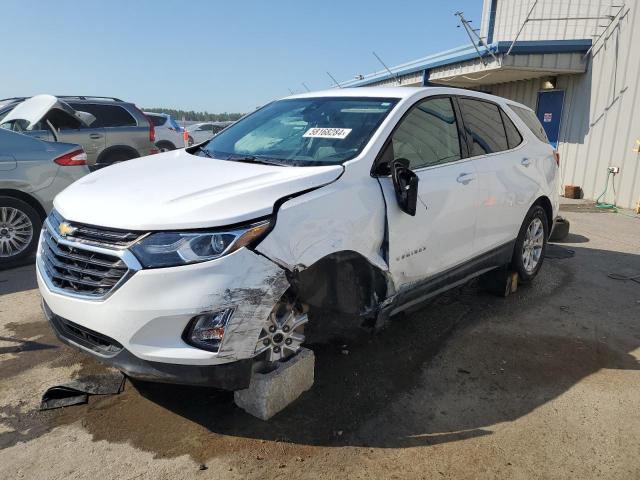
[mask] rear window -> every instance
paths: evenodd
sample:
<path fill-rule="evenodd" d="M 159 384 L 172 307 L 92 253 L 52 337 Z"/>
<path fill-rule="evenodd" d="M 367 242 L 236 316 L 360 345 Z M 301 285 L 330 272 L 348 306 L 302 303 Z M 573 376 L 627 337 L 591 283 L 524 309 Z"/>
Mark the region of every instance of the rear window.
<path fill-rule="evenodd" d="M 508 150 L 509 147 L 499 107 L 495 104 L 479 100 L 474 100 L 466 98 L 460 98 L 459 102 L 462 112 L 465 129 L 472 142 L 471 149 L 471 156 L 476 156 Z"/>
<path fill-rule="evenodd" d="M 169 117 L 168 120 L 171 127 L 178 131 L 182 130 L 182 128 L 176 121 L 173 117 Z"/>
<path fill-rule="evenodd" d="M 513 105 L 509 105 L 510 107 L 527 126 L 538 139 L 546 143 L 549 143 L 546 133 L 540 122 L 534 112 L 530 110 L 520 107 Z"/>
<path fill-rule="evenodd" d="M 147 117 L 156 128 L 165 124 L 167 120 L 167 118 L 163 116 L 154 115 L 146 114 Z"/>
<path fill-rule="evenodd" d="M 133 116 L 123 108 L 117 105 L 87 104 L 78 104 L 70 103 L 68 104 L 76 110 L 90 113 L 96 117 L 96 121 L 92 123 L 91 127 L 114 127 L 137 126 L 137 123 Z"/>
<path fill-rule="evenodd" d="M 506 113 L 501 109 L 500 112 L 501 113 L 508 142 L 509 148 L 512 149 L 519 145 L 523 141 L 521 134 L 517 128 Z"/>

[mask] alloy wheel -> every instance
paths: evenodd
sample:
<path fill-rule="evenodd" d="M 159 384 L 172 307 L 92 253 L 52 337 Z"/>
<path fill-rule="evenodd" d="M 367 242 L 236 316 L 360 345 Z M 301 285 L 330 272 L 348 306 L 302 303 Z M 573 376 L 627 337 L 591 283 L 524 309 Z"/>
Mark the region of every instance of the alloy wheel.
<path fill-rule="evenodd" d="M 266 352 L 266 360 L 270 362 L 279 361 L 287 358 L 297 353 L 305 339 L 304 332 L 304 327 L 308 320 L 308 315 L 297 305 L 286 302 L 280 302 L 273 310 L 270 314 L 261 332 L 256 345 L 255 354 L 256 356 Z"/>
<path fill-rule="evenodd" d="M 526 231 L 525 237 L 522 250 L 522 263 L 527 273 L 530 273 L 534 271 L 540 262 L 544 243 L 544 227 L 542 221 L 537 217 L 533 218 Z"/>
<path fill-rule="evenodd" d="M 34 232 L 32 223 L 28 216 L 22 211 L 12 207 L 0 207 L 0 258 L 9 258 L 17 255 L 27 249 L 33 237 Z"/>

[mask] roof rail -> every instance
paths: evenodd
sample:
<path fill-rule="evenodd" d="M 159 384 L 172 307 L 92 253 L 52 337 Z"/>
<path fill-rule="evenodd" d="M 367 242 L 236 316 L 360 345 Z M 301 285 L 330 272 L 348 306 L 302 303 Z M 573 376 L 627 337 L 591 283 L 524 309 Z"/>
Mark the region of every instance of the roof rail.
<path fill-rule="evenodd" d="M 0 99 L 0 102 L 6 101 L 19 100 L 21 101 L 26 99 L 29 97 L 10 97 L 6 98 Z"/>
<path fill-rule="evenodd" d="M 118 102 L 122 102 L 124 101 L 116 97 L 100 96 L 94 96 L 88 95 L 90 96 L 78 95 L 54 95 L 58 98 L 68 99 L 73 98 L 83 100 L 97 99 L 102 100 L 110 100 Z"/>

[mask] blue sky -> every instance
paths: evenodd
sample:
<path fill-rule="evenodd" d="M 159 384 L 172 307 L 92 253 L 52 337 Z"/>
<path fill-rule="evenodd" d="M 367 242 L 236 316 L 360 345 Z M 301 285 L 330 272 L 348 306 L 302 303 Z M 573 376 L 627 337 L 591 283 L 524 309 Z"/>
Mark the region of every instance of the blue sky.
<path fill-rule="evenodd" d="M 460 9 L 479 28 L 482 0 L 427 1 L 423 0 L 351 0 L 315 2 L 302 0 L 152 1 L 148 0 L 72 1 L 26 1 L 3 0 L 0 22 L 4 40 L 0 56 L 0 98 L 44 93 L 109 95 L 123 98 L 143 107 L 158 106 L 219 112 L 230 111 L 248 111 L 268 101 L 288 95 L 290 90 L 303 91 L 302 81 L 313 90 L 328 88 L 332 82 L 325 72 L 329 71 L 340 81 L 382 68 L 370 51 L 374 50 L 390 66 L 467 43 L 468 39 L 452 13 Z"/>

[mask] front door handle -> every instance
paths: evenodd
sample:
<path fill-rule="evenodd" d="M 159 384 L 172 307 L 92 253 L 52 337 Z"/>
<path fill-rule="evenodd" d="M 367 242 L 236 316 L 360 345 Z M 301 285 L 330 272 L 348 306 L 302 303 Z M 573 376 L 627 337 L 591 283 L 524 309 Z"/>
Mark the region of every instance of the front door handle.
<path fill-rule="evenodd" d="M 531 160 L 528 158 L 526 157 L 521 160 L 521 165 L 527 167 L 531 164 Z"/>
<path fill-rule="evenodd" d="M 100 139 L 102 138 L 102 134 L 93 133 L 88 136 L 92 139 Z"/>
<path fill-rule="evenodd" d="M 456 181 L 461 184 L 466 185 L 470 182 L 475 179 L 475 175 L 471 173 L 460 173 L 457 178 Z"/>

